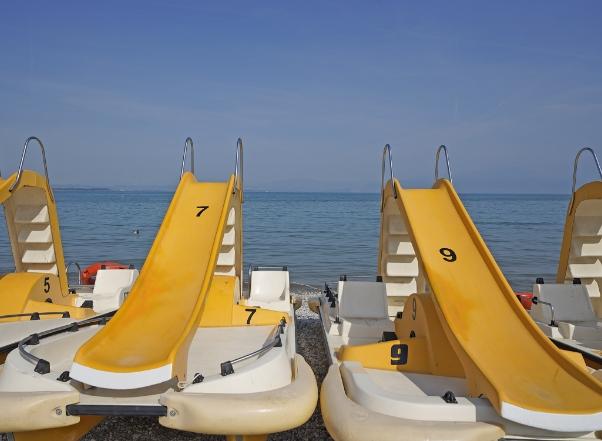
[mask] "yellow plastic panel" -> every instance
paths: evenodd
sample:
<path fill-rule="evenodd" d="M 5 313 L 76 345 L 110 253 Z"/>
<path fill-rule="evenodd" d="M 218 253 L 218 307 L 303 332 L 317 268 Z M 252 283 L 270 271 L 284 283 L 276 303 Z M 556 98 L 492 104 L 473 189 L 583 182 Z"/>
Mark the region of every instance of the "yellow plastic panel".
<path fill-rule="evenodd" d="M 283 317 L 289 323 L 289 315 L 280 311 L 276 311 L 252 306 L 248 306 L 234 303 L 235 296 L 235 292 L 237 288 L 237 278 L 233 276 L 215 275 L 208 294 L 205 303 L 200 320 L 199 327 L 242 326 L 254 325 L 258 326 L 273 325 L 277 325 Z"/>
<path fill-rule="evenodd" d="M 85 308 L 37 301 L 29 300 L 26 304 L 23 312 L 26 313 L 41 312 L 39 313 L 48 312 L 68 312 L 70 318 L 79 319 L 83 319 L 97 315 L 92 308 Z M 39 319 L 53 319 L 60 318 L 62 315 L 55 315 L 51 314 L 47 315 L 42 314 Z M 24 320 L 29 320 L 28 316 L 21 319 Z"/>
<path fill-rule="evenodd" d="M 472 397 L 484 394 L 499 412 L 503 403 L 532 411 L 553 414 L 591 415 L 602 411 L 602 384 L 584 371 L 580 365 L 565 357 L 539 329 L 519 303 L 450 183 L 440 179 L 432 189 L 405 190 L 395 181 L 398 206 L 408 225 L 414 246 L 423 266 L 433 293 L 436 308 L 446 334 L 463 364 Z"/>
<path fill-rule="evenodd" d="M 251 306 L 242 305 L 238 304 L 233 306 L 232 323 L 233 326 L 249 325 L 263 326 L 265 325 L 278 324 L 283 317 L 288 324 L 290 320 L 288 313 Z"/>
<path fill-rule="evenodd" d="M 198 183 L 191 173 L 185 173 L 180 182 L 139 277 L 121 308 L 106 326 L 79 349 L 74 360 L 78 364 L 99 370 L 124 373 L 141 371 L 171 365 L 173 375 L 185 380 L 188 347 L 198 325 L 204 301 L 210 286 L 233 192 L 234 177 L 227 183 Z"/>
<path fill-rule="evenodd" d="M 340 361 L 357 361 L 367 368 L 394 370 L 452 377 L 464 377 L 464 372 L 461 364 L 444 332 L 437 314 L 430 294 L 414 294 L 407 299 L 407 306 L 401 318 L 396 318 L 394 323 L 397 340 L 364 345 L 343 345 L 337 354 Z"/>
<path fill-rule="evenodd" d="M 62 311 L 69 311 L 72 318 L 82 318 L 93 315 L 93 310 L 72 306 L 75 295 L 63 294 L 60 290 L 60 283 L 58 278 L 52 274 L 32 273 L 9 273 L 0 279 L 0 315 L 4 315 L 37 312 Z M 40 319 L 53 319 L 58 317 L 54 315 L 42 315 Z M 0 319 L 0 322 L 19 320 L 19 318 L 10 318 L 8 319 Z M 46 302 L 49 298 L 53 303 Z M 24 320 L 30 320 L 27 316 Z"/>
<path fill-rule="evenodd" d="M 342 346 L 339 350 L 337 356 L 340 361 L 357 361 L 361 363 L 363 367 L 374 369 L 406 371 L 427 374 L 431 374 L 428 352 L 427 342 L 425 338 L 411 338 L 413 339 L 394 340 L 364 345 L 356 345 Z"/>
<path fill-rule="evenodd" d="M 234 298 L 236 286 L 236 276 L 215 275 L 208 293 L 200 320 L 199 327 L 207 327 L 230 326 L 232 321 L 232 309 L 234 302 Z"/>
<path fill-rule="evenodd" d="M 397 339 L 408 339 L 413 335 L 417 338 L 423 338 L 427 343 L 429 374 L 452 377 L 465 377 L 464 371 L 461 363 L 454 351 L 443 329 L 435 309 L 432 294 L 413 294 L 407 299 L 402 318 L 396 318 L 394 322 Z"/>

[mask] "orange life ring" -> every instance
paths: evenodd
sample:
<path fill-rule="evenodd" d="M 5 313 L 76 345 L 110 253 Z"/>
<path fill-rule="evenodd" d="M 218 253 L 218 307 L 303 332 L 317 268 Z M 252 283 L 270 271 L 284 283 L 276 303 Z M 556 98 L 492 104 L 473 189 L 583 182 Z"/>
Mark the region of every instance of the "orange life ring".
<path fill-rule="evenodd" d="M 84 285 L 93 285 L 95 282 L 96 275 L 99 269 L 126 269 L 130 268 L 130 265 L 123 264 L 118 262 L 108 261 L 102 262 L 96 262 L 90 265 L 83 270 L 81 274 L 81 283 Z"/>

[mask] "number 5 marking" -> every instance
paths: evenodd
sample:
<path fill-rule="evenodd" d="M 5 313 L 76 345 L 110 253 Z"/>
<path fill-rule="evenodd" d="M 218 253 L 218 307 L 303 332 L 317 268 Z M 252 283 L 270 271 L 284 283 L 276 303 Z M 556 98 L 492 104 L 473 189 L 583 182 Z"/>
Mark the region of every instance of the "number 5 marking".
<path fill-rule="evenodd" d="M 44 293 L 48 293 L 50 290 L 50 285 L 49 281 L 50 279 L 49 277 L 45 277 L 44 280 Z"/>
<path fill-rule="evenodd" d="M 245 309 L 246 312 L 250 312 L 250 313 L 247 319 L 246 323 L 247 325 L 251 324 L 251 320 L 253 316 L 256 312 L 257 309 L 255 308 L 248 308 L 250 309 Z"/>
<path fill-rule="evenodd" d="M 448 262 L 453 262 L 457 260 L 457 256 L 455 252 L 452 249 L 448 248 L 442 248 L 438 251 L 443 257 L 444 255 L 443 260 L 447 261 Z"/>
<path fill-rule="evenodd" d="M 198 206 L 195 208 L 199 209 L 199 210 L 196 215 L 196 217 L 200 217 L 209 207 L 210 206 Z"/>

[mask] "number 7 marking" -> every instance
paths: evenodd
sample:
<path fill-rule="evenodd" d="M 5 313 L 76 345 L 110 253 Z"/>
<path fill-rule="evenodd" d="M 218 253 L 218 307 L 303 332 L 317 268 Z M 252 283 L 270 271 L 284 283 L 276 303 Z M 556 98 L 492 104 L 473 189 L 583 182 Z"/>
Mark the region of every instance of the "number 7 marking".
<path fill-rule="evenodd" d="M 248 308 L 250 309 L 245 309 L 246 312 L 250 312 L 250 313 L 247 319 L 246 323 L 247 325 L 251 324 L 251 320 L 253 316 L 256 312 L 257 309 L 255 308 Z"/>
<path fill-rule="evenodd" d="M 210 206 L 198 206 L 195 208 L 199 209 L 199 210 L 196 215 L 196 217 L 200 217 L 209 207 Z"/>

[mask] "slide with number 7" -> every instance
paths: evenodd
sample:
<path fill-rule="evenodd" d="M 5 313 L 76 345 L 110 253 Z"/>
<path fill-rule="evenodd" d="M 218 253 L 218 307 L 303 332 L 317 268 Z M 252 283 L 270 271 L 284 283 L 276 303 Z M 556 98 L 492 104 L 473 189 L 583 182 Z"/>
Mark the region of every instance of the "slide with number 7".
<path fill-rule="evenodd" d="M 104 328 L 83 345 L 76 354 L 70 376 L 86 384 L 115 389 L 126 389 L 148 386 L 168 381 L 175 377 L 182 381 L 186 376 L 188 349 L 199 322 L 206 296 L 210 288 L 227 219 L 235 181 L 233 176 L 226 182 L 198 182 L 192 173 L 185 173 L 180 182 L 139 277 L 122 307 Z"/>

